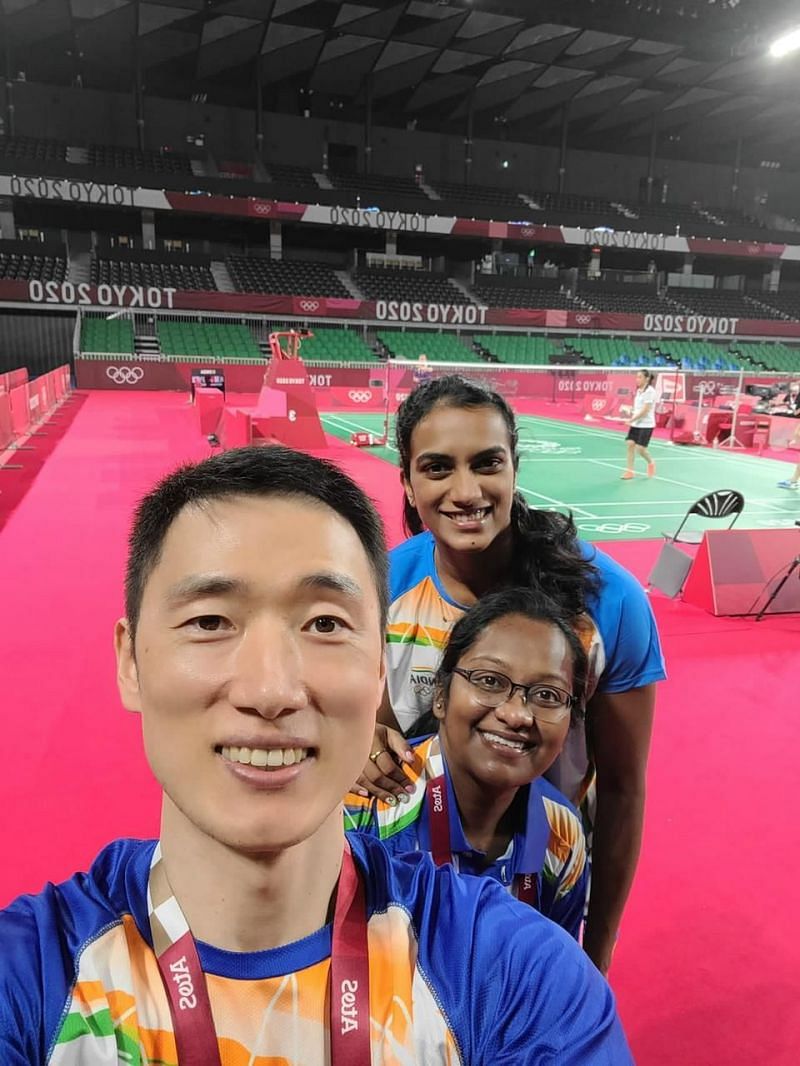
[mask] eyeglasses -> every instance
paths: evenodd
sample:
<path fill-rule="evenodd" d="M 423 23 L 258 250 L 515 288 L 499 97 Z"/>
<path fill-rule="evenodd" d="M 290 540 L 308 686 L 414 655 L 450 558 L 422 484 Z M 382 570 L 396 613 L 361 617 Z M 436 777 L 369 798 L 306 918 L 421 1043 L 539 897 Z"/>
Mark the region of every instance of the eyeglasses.
<path fill-rule="evenodd" d="M 530 710 L 534 718 L 548 724 L 560 724 L 578 702 L 577 697 L 553 685 L 540 683 L 526 686 L 514 682 L 504 674 L 484 669 L 465 670 L 461 668 L 454 668 L 453 672 L 465 678 L 474 687 L 479 703 L 488 708 L 496 708 L 511 700 L 516 690 L 521 693 L 523 702 Z"/>

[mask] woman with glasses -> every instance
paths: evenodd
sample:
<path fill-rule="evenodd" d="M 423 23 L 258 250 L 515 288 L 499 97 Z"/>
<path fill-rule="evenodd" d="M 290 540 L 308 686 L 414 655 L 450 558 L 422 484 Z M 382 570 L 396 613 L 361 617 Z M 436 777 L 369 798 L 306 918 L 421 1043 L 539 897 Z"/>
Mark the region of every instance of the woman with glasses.
<path fill-rule="evenodd" d="M 524 589 L 510 589 L 485 597 L 455 624 L 435 678 L 432 713 L 418 725 L 432 736 L 412 742 L 413 766 L 408 769 L 413 788 L 407 803 L 397 805 L 352 794 L 346 798 L 345 827 L 377 835 L 395 855 L 416 851 L 429 852 L 438 866 L 450 861 L 459 872 L 494 878 L 577 938 L 584 910 L 588 872 L 584 835 L 578 814 L 565 797 L 541 777 L 559 755 L 572 723 L 581 718 L 587 666 L 586 654 L 568 619 L 545 595 Z"/>
<path fill-rule="evenodd" d="M 488 594 L 514 585 L 547 593 L 574 622 L 590 659 L 586 718 L 566 738 L 563 751 L 546 775 L 581 811 L 592 850 L 592 891 L 582 944 L 601 972 L 607 973 L 639 855 L 644 813 L 646 768 L 657 684 L 665 675 L 655 622 L 641 584 L 609 556 L 578 539 L 573 521 L 558 512 L 530 507 L 517 487 L 518 430 L 514 414 L 504 397 L 471 381 L 450 374 L 427 382 L 411 392 L 398 411 L 396 433 L 404 495 L 404 519 L 410 538 L 390 552 L 391 600 L 387 630 L 387 687 L 371 755 L 357 785 L 365 793 L 405 806 L 414 788 L 407 775 L 411 757 L 405 737 L 431 708 L 433 681 L 450 631 L 469 606 Z"/>

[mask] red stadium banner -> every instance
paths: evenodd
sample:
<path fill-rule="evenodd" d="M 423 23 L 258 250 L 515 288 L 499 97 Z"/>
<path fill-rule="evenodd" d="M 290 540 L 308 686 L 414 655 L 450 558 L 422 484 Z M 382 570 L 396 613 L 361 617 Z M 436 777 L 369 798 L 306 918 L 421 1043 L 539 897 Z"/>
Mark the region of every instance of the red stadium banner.
<path fill-rule="evenodd" d="M 101 205 L 251 219 L 271 219 L 337 227 L 508 240 L 554 244 L 596 246 L 627 250 L 644 250 L 730 257 L 800 260 L 800 246 L 771 242 L 732 240 L 725 238 L 726 227 L 720 226 L 721 237 L 705 238 L 636 231 L 539 224 L 533 219 L 506 222 L 488 219 L 462 218 L 378 208 L 358 208 L 280 201 L 265 198 L 211 194 L 203 192 L 169 192 L 162 189 L 127 186 L 53 177 L 0 174 L 0 196 L 47 201 Z M 520 213 L 536 214 L 541 208 L 520 203 Z"/>
<path fill-rule="evenodd" d="M 554 309 L 494 308 L 471 304 L 427 303 L 413 301 L 384 299 L 378 301 L 316 296 L 189 291 L 131 285 L 92 285 L 67 282 L 38 282 L 0 281 L 0 302 L 22 302 L 69 308 L 79 306 L 99 308 L 116 307 L 158 310 L 191 310 L 228 313 L 370 321 L 402 326 L 407 324 L 461 327 L 505 326 L 526 329 L 557 329 L 581 331 L 628 333 L 650 333 L 660 336 L 693 336 L 712 337 L 755 336 L 800 339 L 800 321 L 742 319 L 726 316 L 678 313 L 636 314 Z"/>
<path fill-rule="evenodd" d="M 269 199 L 234 197 L 215 195 L 196 195 L 168 191 L 165 195 L 170 209 L 184 213 L 198 213 L 255 218 L 267 218 L 286 221 L 301 221 L 309 205 L 297 203 L 274 201 Z"/>
<path fill-rule="evenodd" d="M 783 243 L 772 243 L 753 241 L 727 240 L 723 238 L 698 238 L 688 237 L 689 251 L 695 254 L 721 256 L 728 257 L 732 256 L 752 258 L 760 258 L 781 259 L 789 246 Z"/>

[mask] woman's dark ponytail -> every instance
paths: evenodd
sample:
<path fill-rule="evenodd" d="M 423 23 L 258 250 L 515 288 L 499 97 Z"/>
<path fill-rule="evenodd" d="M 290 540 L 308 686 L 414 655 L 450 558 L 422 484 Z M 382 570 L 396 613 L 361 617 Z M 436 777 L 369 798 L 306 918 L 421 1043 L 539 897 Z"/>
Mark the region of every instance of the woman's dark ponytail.
<path fill-rule="evenodd" d="M 571 514 L 530 508 L 518 491 L 514 497 L 511 510 L 511 526 L 514 537 L 511 584 L 544 592 L 558 603 L 562 610 L 573 616 L 585 612 L 587 593 L 597 587 L 597 569 L 582 553 Z"/>

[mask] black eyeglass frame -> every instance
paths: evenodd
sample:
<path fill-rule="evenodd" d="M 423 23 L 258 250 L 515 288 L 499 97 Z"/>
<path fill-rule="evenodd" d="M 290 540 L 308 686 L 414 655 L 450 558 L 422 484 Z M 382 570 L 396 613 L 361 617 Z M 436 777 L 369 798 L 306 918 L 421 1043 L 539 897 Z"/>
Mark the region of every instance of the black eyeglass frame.
<path fill-rule="evenodd" d="M 559 712 L 558 717 L 550 724 L 557 724 L 567 717 L 580 702 L 579 697 L 567 692 L 558 686 L 549 683 L 539 682 L 529 685 L 518 684 L 502 672 L 484 668 L 477 668 L 470 670 L 458 667 L 454 667 L 452 672 L 464 678 L 478 692 L 487 697 L 492 698 L 492 694 L 483 689 L 473 680 L 473 676 L 479 674 L 490 674 L 495 677 L 506 681 L 510 687 L 502 699 L 497 703 L 486 703 L 485 706 L 494 708 L 499 707 L 513 699 L 515 692 L 519 691 L 522 695 L 523 704 L 529 709 L 535 718 L 542 717 L 535 712 L 550 709 L 531 702 L 530 697 L 531 691 L 540 688 L 546 688 L 558 693 L 564 698 L 564 703 L 551 709 Z"/>

